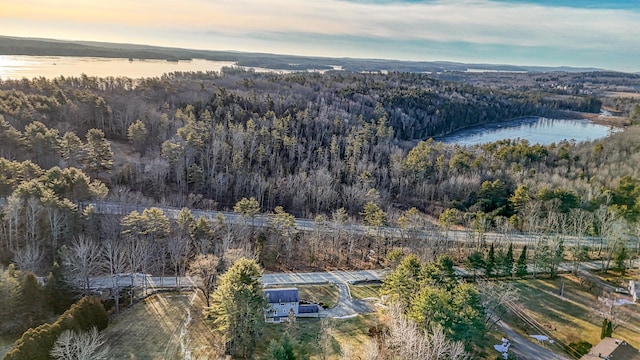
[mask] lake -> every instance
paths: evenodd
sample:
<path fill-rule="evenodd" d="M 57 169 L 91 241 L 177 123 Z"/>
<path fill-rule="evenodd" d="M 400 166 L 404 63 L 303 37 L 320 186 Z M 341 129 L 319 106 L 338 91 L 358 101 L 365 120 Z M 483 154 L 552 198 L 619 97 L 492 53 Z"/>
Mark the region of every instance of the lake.
<path fill-rule="evenodd" d="M 463 145 L 472 145 L 496 141 L 504 139 L 526 139 L 532 144 L 538 143 L 546 145 L 564 140 L 589 141 L 605 137 L 622 129 L 616 127 L 597 124 L 588 119 L 572 120 L 553 119 L 532 117 L 500 123 L 487 124 L 461 130 L 446 136 L 434 138 L 434 140 Z"/>
<path fill-rule="evenodd" d="M 144 59 L 105 58 L 93 57 L 30 56 L 16 55 L 0 55 L 0 80 L 43 77 L 51 79 L 59 76 L 72 77 L 78 77 L 82 75 L 101 77 L 127 77 L 131 78 L 152 77 L 158 77 L 166 73 L 176 72 L 219 71 L 224 67 L 236 66 L 236 62 L 198 59 L 175 61 Z M 292 73 L 300 70 L 271 69 L 255 67 L 243 67 L 256 72 Z M 318 72 L 322 73 L 327 70 L 307 69 L 306 71 Z M 341 70 L 341 66 L 334 66 L 333 70 Z"/>
<path fill-rule="evenodd" d="M 135 78 L 146 77 L 157 77 L 167 73 L 179 71 L 188 72 L 203 71 L 220 71 L 223 66 L 235 66 L 235 62 L 197 59 L 182 61 L 148 60 L 113 58 L 76 57 L 28 56 L 21 56 L 5 55 L 0 57 L 0 80 L 42 77 L 51 78 L 60 76 L 71 77 L 78 77 L 83 74 L 100 77 L 119 76 Z"/>

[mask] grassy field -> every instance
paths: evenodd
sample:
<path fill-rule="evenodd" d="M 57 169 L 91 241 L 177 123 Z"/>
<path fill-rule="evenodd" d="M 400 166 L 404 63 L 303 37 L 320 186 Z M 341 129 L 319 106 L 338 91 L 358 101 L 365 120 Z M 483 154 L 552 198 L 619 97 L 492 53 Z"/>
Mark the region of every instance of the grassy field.
<path fill-rule="evenodd" d="M 111 347 L 110 359 L 148 360 L 157 359 L 185 359 L 185 352 L 191 352 L 191 359 L 202 359 L 213 358 L 215 339 L 209 328 L 202 320 L 202 313 L 203 303 L 202 298 L 191 293 L 168 293 L 155 295 L 118 315 L 104 332 L 106 341 Z"/>
<path fill-rule="evenodd" d="M 564 275 L 554 280 L 542 279 L 519 280 L 514 282 L 520 293 L 520 303 L 525 312 L 538 322 L 542 328 L 555 338 L 566 344 L 583 340 L 595 345 L 600 341 L 600 333 L 603 317 L 601 309 L 605 308 L 598 299 L 599 293 L 597 289 L 590 289 L 580 284 L 578 279 L 570 275 Z M 613 337 L 625 340 L 635 347 L 640 347 L 640 318 L 638 314 L 639 307 L 636 303 L 632 305 L 616 306 L 612 307 L 620 318 L 626 320 L 614 330 Z M 537 330 L 512 317 L 509 321 L 518 325 L 528 334 L 541 333 Z M 564 294 L 560 297 L 560 290 L 564 282 Z"/>
<path fill-rule="evenodd" d="M 351 291 L 352 298 L 356 299 L 373 298 L 379 298 L 379 293 L 381 286 L 380 284 L 370 284 L 368 285 L 349 285 L 350 293 Z"/>
<path fill-rule="evenodd" d="M 368 332 L 369 328 L 380 323 L 380 319 L 378 314 L 366 314 L 347 319 L 327 319 L 331 325 L 332 345 L 332 349 L 330 354 L 328 354 L 328 359 L 333 360 L 341 359 L 342 352 L 347 352 L 353 355 L 349 358 L 355 360 L 361 358 L 357 355 L 363 353 L 363 344 L 369 339 Z M 323 359 L 317 338 L 321 331 L 321 319 L 313 318 L 302 318 L 297 320 L 295 333 L 299 335 L 294 339 L 302 351 L 308 355 L 311 360 Z M 287 324 L 266 324 L 265 333 L 262 341 L 256 350 L 255 358 L 259 358 L 263 354 L 271 340 L 276 340 L 280 338 L 288 325 Z"/>
<path fill-rule="evenodd" d="M 220 342 L 212 332 L 204 320 L 201 310 L 204 304 L 201 296 L 190 293 L 167 293 L 153 296 L 125 311 L 114 320 L 104 332 L 105 338 L 111 349 L 110 359 L 146 360 L 165 359 L 184 359 L 186 352 L 190 352 L 190 359 L 213 359 Z M 329 359 L 338 359 L 340 355 L 340 348 L 356 352 L 361 350 L 362 344 L 366 341 L 369 328 L 379 323 L 378 314 L 369 314 L 349 319 L 331 320 L 333 341 L 333 349 Z M 321 319 L 313 318 L 302 318 L 297 321 L 296 340 L 311 359 L 321 359 L 317 337 L 321 330 Z M 287 324 L 266 324 L 264 336 L 259 340 L 254 358 L 258 358 L 263 354 L 271 340 L 278 340 L 286 329 Z M 314 292 L 323 289 L 328 292 L 327 286 L 317 288 L 304 286 L 305 291 Z"/>
<path fill-rule="evenodd" d="M 330 308 L 334 307 L 337 303 L 338 299 L 338 288 L 334 285 L 300 285 L 295 287 L 299 290 L 299 296 L 300 300 L 312 303 L 321 303 L 325 305 L 325 308 Z M 283 286 L 274 286 L 277 287 L 285 287 Z"/>

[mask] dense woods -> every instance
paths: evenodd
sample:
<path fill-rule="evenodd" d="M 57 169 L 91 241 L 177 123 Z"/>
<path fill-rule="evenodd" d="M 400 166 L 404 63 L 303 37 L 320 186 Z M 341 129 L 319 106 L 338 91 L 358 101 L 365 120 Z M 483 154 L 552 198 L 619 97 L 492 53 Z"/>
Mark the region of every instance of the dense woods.
<path fill-rule="evenodd" d="M 637 128 L 591 143 L 578 144 L 568 141 L 546 146 L 513 139 L 469 147 L 444 145 L 429 138 L 465 127 L 523 116 L 559 115 L 561 110 L 598 111 L 602 102 L 575 84 L 580 80 L 591 85 L 601 78 L 610 79 L 616 87 L 621 80 L 606 73 L 545 75 L 516 73 L 512 82 L 521 90 L 506 89 L 505 79 L 494 80 L 494 87 L 468 85 L 482 75 L 460 75 L 464 81 L 439 80 L 434 76 L 413 73 L 363 74 L 341 72 L 274 74 L 226 68 L 223 73 L 175 73 L 156 78 L 139 79 L 86 77 L 5 81 L 0 84 L 1 163 L 0 193 L 5 203 L 2 258 L 5 263 L 26 256 L 55 259 L 57 246 L 70 243 L 71 235 L 91 225 L 91 208 L 78 212 L 77 203 L 101 200 L 126 204 L 184 206 L 222 210 L 233 208 L 240 200 L 251 197 L 256 203 L 254 213 L 274 211 L 303 217 L 336 218 L 338 209 L 344 209 L 346 218 L 358 218 L 375 227 L 409 220 L 401 212 L 414 207 L 414 224 L 420 213 L 431 215 L 447 226 L 485 223 L 489 228 L 506 225 L 521 231 L 541 229 L 540 215 L 552 212 L 567 221 L 573 212 L 592 216 L 598 208 L 613 210 L 628 221 L 635 221 L 638 209 L 633 201 L 639 175 L 631 164 L 637 152 L 632 140 Z M 525 79 L 532 83 L 567 82 L 567 86 L 550 89 L 525 87 Z M 299 237 L 293 231 L 273 228 L 291 240 Z M 371 222 L 372 205 L 386 215 Z M 131 238 L 131 225 L 122 222 L 125 237 Z M 584 231 L 596 235 L 599 229 L 591 224 Z M 283 258 L 287 264 L 291 253 Z"/>
<path fill-rule="evenodd" d="M 628 257 L 627 240 L 636 233 L 640 206 L 638 128 L 633 126 L 599 141 L 580 143 L 565 141 L 545 146 L 518 139 L 465 147 L 440 143 L 432 138 L 470 126 L 528 116 L 576 116 L 576 112 L 598 112 L 604 101 L 640 123 L 640 106 L 633 100 L 616 101 L 587 92 L 580 82 L 592 84 L 611 75 L 596 73 L 545 78 L 539 74 L 518 74 L 508 87 L 504 79 L 485 86 L 495 74 L 479 75 L 395 73 L 257 73 L 228 67 L 221 73 L 176 73 L 148 79 L 82 77 L 0 81 L 0 263 L 11 266 L 0 274 L 0 298 L 18 305 L 27 292 L 46 293 L 29 272 L 52 277 L 47 286 L 61 284 L 59 277 L 89 295 L 91 275 L 127 273 L 186 275 L 197 277 L 207 301 L 214 292 L 217 276 L 242 257 L 252 258 L 268 269 L 367 268 L 391 261 L 395 250 L 416 253 L 426 265 L 410 257 L 397 268 L 421 273 L 418 281 L 388 286 L 388 294 L 398 297 L 406 315 L 422 328 L 441 327 L 453 341 L 466 339 L 484 329 L 480 296 L 467 285 L 456 284 L 448 270 L 456 263 L 489 276 L 525 276 L 527 260 L 553 277 L 566 251 L 577 264 L 590 256 L 581 244 L 568 248 L 562 242 L 565 235 L 591 235 L 608 240 L 597 249 L 599 256 L 622 270 Z M 0 331 L 14 334 L 45 322 L 47 317 L 64 310 L 66 291 L 62 285 L 52 290 L 60 300 L 56 310 L 37 305 L 43 311 L 16 323 L 4 323 Z M 216 218 L 193 215 L 195 209 L 234 211 L 242 220 L 232 224 L 220 213 Z M 520 232 L 533 233 L 531 245 L 514 251 L 508 236 Z M 429 300 L 440 300 L 442 322 L 425 323 Z M 449 242 L 448 230 L 462 226 L 468 233 L 468 244 Z M 493 231 L 504 235 L 506 240 L 486 250 L 483 234 Z M 120 215 L 101 214 L 97 207 L 102 203 L 123 205 Z M 127 285 L 114 280 L 112 295 L 115 312 L 120 311 L 119 289 Z M 312 231 L 298 229 L 293 216 L 314 219 Z M 354 233 L 349 225 L 356 222 L 369 226 L 367 233 Z M 270 214 L 267 227 L 256 226 L 256 215 Z M 470 301 L 455 296 L 472 297 L 473 308 L 455 308 Z M 570 85 L 550 87 L 542 84 L 564 81 Z M 183 208 L 177 215 L 166 212 L 166 207 Z M 400 236 L 390 235 L 389 225 L 398 228 Z M 461 311 L 472 318 L 455 319 Z M 247 353 L 251 346 L 232 352 Z M 614 86 L 624 86 L 615 76 Z"/>

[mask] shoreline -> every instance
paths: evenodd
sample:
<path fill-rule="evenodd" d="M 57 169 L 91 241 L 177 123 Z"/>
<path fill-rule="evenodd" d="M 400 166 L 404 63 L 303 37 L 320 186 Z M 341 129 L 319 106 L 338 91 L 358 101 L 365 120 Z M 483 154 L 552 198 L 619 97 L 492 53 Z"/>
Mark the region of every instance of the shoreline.
<path fill-rule="evenodd" d="M 626 117 L 616 116 L 603 116 L 599 114 L 589 113 L 578 113 L 584 118 L 589 120 L 597 124 L 611 126 L 621 128 L 625 128 L 631 125 L 630 119 Z"/>

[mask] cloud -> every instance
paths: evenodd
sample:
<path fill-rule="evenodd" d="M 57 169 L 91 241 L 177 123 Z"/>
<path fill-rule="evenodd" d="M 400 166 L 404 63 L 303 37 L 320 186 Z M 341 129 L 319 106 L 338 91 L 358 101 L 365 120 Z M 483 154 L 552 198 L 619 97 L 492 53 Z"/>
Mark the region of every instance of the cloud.
<path fill-rule="evenodd" d="M 618 7 L 610 9 L 536 5 L 524 2 L 505 2 L 481 0 L 382 1 L 378 0 L 360 1 L 322 0 L 314 1 L 292 0 L 184 0 L 180 2 L 165 0 L 143 1 L 112 0 L 98 3 L 81 0 L 59 0 L 52 6 L 50 0 L 3 0 L 0 6 L 0 21 L 6 24 L 28 21 L 44 21 L 78 29 L 83 27 L 101 29 L 113 28 L 121 35 L 127 31 L 133 38 L 138 34 L 171 34 L 175 37 L 193 34 L 199 39 L 206 34 L 215 33 L 255 43 L 250 37 L 254 34 L 302 34 L 319 37 L 366 39 L 383 43 L 393 41 L 408 43 L 464 43 L 485 46 L 505 46 L 556 49 L 566 51 L 623 51 L 636 47 L 640 34 L 640 12 L 636 9 L 626 10 Z"/>

